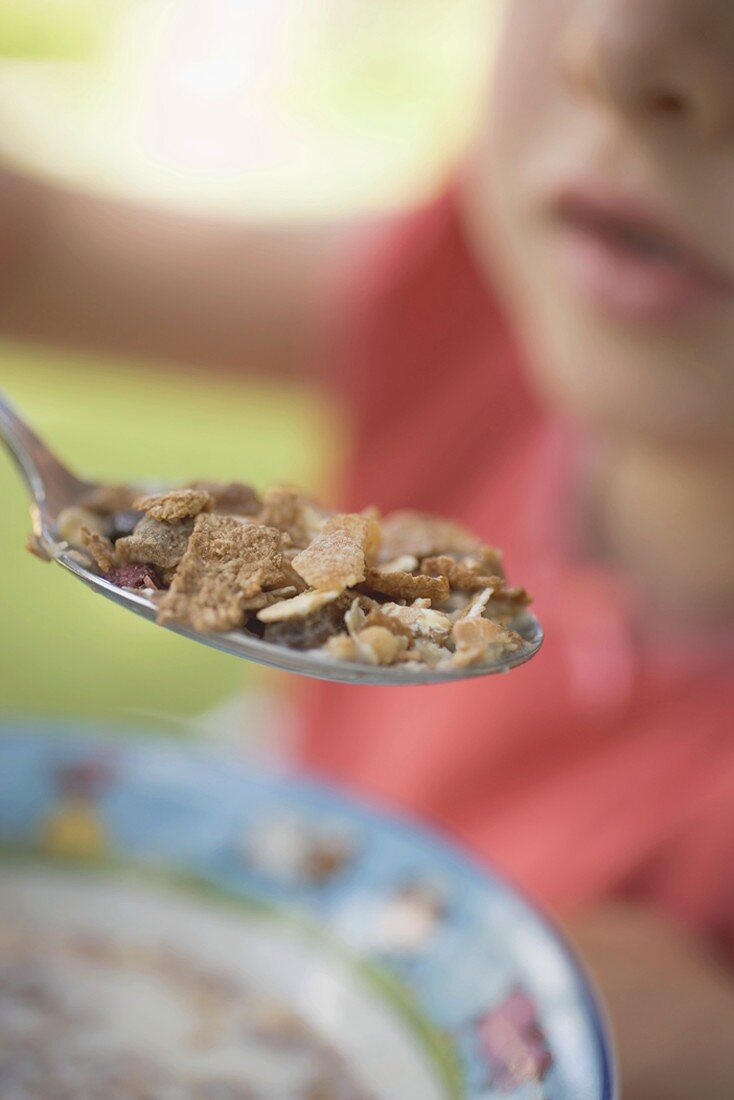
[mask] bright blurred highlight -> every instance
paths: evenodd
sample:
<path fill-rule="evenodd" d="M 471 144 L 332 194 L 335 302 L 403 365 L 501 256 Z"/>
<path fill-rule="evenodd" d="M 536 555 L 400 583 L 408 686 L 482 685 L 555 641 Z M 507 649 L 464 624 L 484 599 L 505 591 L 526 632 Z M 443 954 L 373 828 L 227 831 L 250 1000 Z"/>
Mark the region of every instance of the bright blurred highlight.
<path fill-rule="evenodd" d="M 15 1 L 0 0 L 0 27 L 8 27 L 6 54 L 32 58 L 33 28 L 37 27 L 37 56 L 54 56 L 40 11 L 47 11 L 60 41 L 88 45 L 86 62 L 14 61 L 0 65 L 1 139 L 12 156 L 40 170 L 90 187 L 234 215 L 276 216 L 385 208 L 409 202 L 430 190 L 450 169 L 469 138 L 495 21 L 488 0 L 404 0 L 373 6 L 361 0 L 278 0 L 114 0 L 89 11 L 80 0 L 29 0 L 37 19 Z"/>

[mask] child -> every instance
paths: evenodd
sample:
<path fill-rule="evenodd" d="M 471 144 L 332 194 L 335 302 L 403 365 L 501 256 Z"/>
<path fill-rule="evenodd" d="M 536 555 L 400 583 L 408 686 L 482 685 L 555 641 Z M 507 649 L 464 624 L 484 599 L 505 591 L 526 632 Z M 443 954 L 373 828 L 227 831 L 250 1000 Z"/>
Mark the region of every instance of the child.
<path fill-rule="evenodd" d="M 416 507 L 453 515 L 506 548 L 511 569 L 534 592 L 549 640 L 540 658 L 505 679 L 429 689 L 310 688 L 302 757 L 313 770 L 434 821 L 568 918 L 598 975 L 618 1032 L 626 1100 L 734 1096 L 734 979 L 707 951 L 734 955 L 734 694 L 731 628 L 734 606 L 734 6 L 716 0 L 512 0 L 480 148 L 450 194 L 397 227 L 284 233 L 207 225 L 63 194 L 7 176 L 5 212 L 8 264 L 0 321 L 14 333 L 235 365 L 257 360 L 271 370 L 317 369 L 348 396 L 358 420 L 348 506 Z"/>

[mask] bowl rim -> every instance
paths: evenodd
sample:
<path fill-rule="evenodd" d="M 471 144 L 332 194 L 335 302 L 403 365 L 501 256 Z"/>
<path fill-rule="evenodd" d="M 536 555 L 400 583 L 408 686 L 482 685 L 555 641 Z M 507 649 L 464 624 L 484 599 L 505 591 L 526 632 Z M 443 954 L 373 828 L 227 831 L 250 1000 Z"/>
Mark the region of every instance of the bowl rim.
<path fill-rule="evenodd" d="M 11 743 L 31 742 L 74 753 L 93 746 L 112 747 L 134 754 L 171 755 L 226 774 L 230 780 L 237 772 L 245 782 L 261 783 L 274 792 L 298 791 L 308 796 L 311 807 L 337 813 L 410 844 L 435 858 L 459 883 L 463 881 L 483 893 L 492 885 L 516 900 L 535 918 L 547 941 L 553 944 L 572 979 L 579 1006 L 587 1018 L 602 1089 L 599 1100 L 619 1100 L 618 1064 L 609 1020 L 599 993 L 579 953 L 549 913 L 505 872 L 498 870 L 462 848 L 435 825 L 419 820 L 402 810 L 372 802 L 366 796 L 332 784 L 309 773 L 251 758 L 224 746 L 203 745 L 143 736 L 137 724 L 131 739 L 132 724 L 125 723 L 6 717 L 0 719 L 0 750 Z"/>

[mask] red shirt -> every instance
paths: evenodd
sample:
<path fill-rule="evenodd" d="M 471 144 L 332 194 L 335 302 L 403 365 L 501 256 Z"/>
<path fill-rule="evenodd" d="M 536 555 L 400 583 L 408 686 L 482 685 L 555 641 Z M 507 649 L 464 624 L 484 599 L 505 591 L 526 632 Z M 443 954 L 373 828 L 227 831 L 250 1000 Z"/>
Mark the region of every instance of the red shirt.
<path fill-rule="evenodd" d="M 734 946 L 734 680 L 731 642 L 705 645 L 643 625 L 638 603 L 620 578 L 574 550 L 575 487 L 583 473 L 583 447 L 573 431 L 540 406 L 524 379 L 522 361 L 506 324 L 474 266 L 451 200 L 416 215 L 377 247 L 351 296 L 339 350 L 339 365 L 356 411 L 357 429 L 347 506 L 414 507 L 453 516 L 505 550 L 510 577 L 530 588 L 546 632 L 544 649 L 530 664 L 505 676 L 432 688 L 389 688 L 313 685 L 303 751 L 306 765 L 321 775 L 429 821 L 511 876 L 544 903 L 565 908 L 614 894 L 646 899 Z"/>

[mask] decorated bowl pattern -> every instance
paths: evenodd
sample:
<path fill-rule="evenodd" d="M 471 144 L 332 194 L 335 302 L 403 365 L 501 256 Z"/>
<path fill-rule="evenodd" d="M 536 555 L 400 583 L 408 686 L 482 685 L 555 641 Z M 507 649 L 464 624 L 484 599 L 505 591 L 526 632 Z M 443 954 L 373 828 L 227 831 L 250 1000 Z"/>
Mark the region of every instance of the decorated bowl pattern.
<path fill-rule="evenodd" d="M 608 1037 L 598 1003 L 576 959 L 546 919 L 502 879 L 471 862 L 439 837 L 403 819 L 387 816 L 322 786 L 206 750 L 127 739 L 113 732 L 43 729 L 20 725 L 0 735 L 0 852 L 5 860 L 49 863 L 118 875 L 134 870 L 215 904 L 286 924 L 311 939 L 320 958 L 332 956 L 348 963 L 420 1046 L 435 1083 L 433 1095 L 459 1100 L 610 1100 L 616 1096 Z"/>

